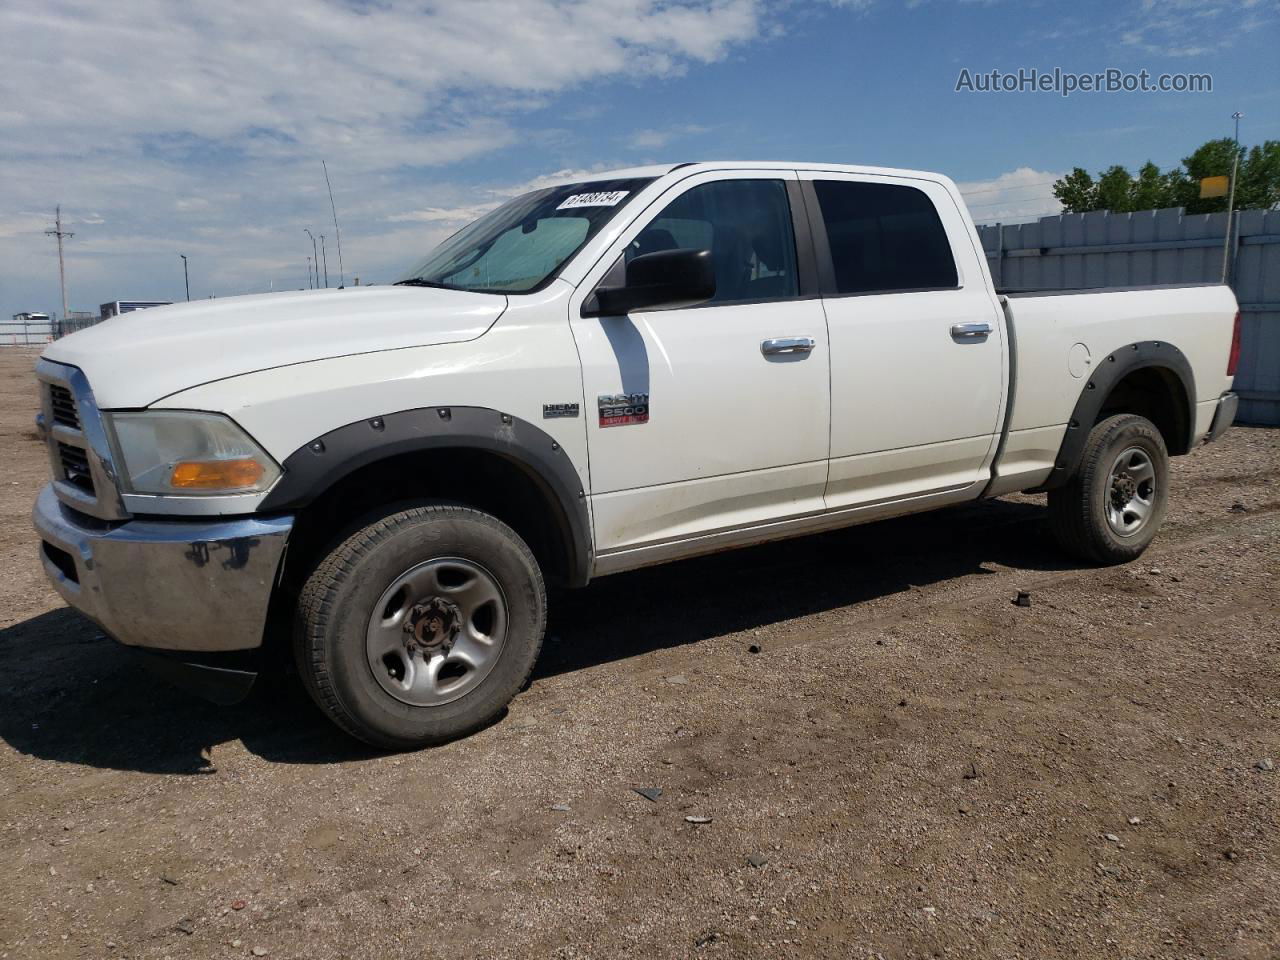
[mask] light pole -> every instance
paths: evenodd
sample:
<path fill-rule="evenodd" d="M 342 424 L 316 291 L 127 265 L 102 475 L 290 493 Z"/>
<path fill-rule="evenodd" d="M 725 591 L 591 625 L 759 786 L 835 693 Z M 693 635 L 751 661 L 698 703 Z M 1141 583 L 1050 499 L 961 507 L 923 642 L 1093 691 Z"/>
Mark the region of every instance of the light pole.
<path fill-rule="evenodd" d="M 183 261 L 184 269 L 184 281 L 186 296 L 186 301 L 190 301 L 189 279 L 188 266 L 188 260 L 187 256 L 183 254 L 178 254 Z"/>
<path fill-rule="evenodd" d="M 315 288 L 319 288 L 319 275 L 320 259 L 317 250 L 315 237 L 308 228 L 303 228 L 305 232 L 311 240 L 313 247 L 313 261 L 315 265 L 316 273 L 315 278 Z"/>
<path fill-rule="evenodd" d="M 1230 176 L 1229 191 L 1225 234 L 1224 239 L 1222 274 L 1221 282 L 1226 284 L 1233 273 L 1232 267 L 1235 259 L 1235 252 L 1232 246 L 1234 199 L 1240 154 L 1239 145 L 1239 123 L 1244 114 L 1239 111 L 1232 113 L 1232 118 L 1235 122 L 1235 128 L 1233 152 L 1233 164 Z"/>
<path fill-rule="evenodd" d="M 314 289 L 312 282 L 312 258 L 308 255 L 307 260 L 308 283 L 309 289 Z"/>
<path fill-rule="evenodd" d="M 329 287 L 327 271 L 327 255 L 325 249 L 325 235 L 321 234 L 320 237 L 320 247 L 324 270 L 324 286 L 326 289 Z"/>
<path fill-rule="evenodd" d="M 345 286 L 345 272 L 342 259 L 340 228 L 338 223 L 331 185 L 327 171 L 327 164 L 322 159 L 322 166 L 331 203 L 331 210 L 335 227 L 340 274 L 340 289 Z"/>

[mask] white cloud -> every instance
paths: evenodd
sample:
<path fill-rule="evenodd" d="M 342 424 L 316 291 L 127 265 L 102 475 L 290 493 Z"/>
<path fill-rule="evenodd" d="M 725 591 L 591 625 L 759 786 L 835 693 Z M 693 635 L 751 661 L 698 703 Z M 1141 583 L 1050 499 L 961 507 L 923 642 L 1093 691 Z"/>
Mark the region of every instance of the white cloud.
<path fill-rule="evenodd" d="M 38 235 L 44 230 L 52 227 L 51 217 L 44 214 L 31 212 L 15 212 L 13 213 L 0 215 L 0 238 L 13 237 L 28 235 Z"/>
<path fill-rule="evenodd" d="M 1195 58 L 1223 51 L 1232 45 L 1237 33 L 1274 28 L 1276 6 L 1256 0 L 1142 0 L 1140 9 L 1130 16 L 1128 27 L 1120 32 L 1121 44 L 1149 54 L 1173 58 Z M 1264 8 L 1270 11 L 1270 16 L 1263 12 Z"/>
<path fill-rule="evenodd" d="M 677 125 L 662 129 L 649 129 L 637 131 L 627 138 L 627 145 L 636 150 L 654 150 L 663 148 L 674 141 L 702 134 L 709 131 L 710 127 L 689 123 Z"/>
<path fill-rule="evenodd" d="M 592 78 L 617 73 L 671 73 L 692 61 L 711 62 L 757 31 L 756 0 L 703 0 L 692 5 L 673 5 L 653 0 L 593 0 L 588 4 L 545 0 L 453 0 L 354 7 L 325 0 L 295 0 L 283 5 L 241 0 L 178 6 L 164 0 L 48 3 L 8 5 L 0 25 L 12 114 L 5 127 L 26 136 L 29 149 L 51 153 L 83 146 L 85 134 L 95 129 L 119 137 L 146 136 L 154 149 L 188 150 L 187 138 L 231 140 L 250 152 L 270 155 L 301 146 L 327 152 L 358 145 L 367 135 L 404 137 L 399 145 L 429 148 L 439 135 L 459 141 L 464 156 L 475 118 L 449 95 L 458 90 L 496 100 L 515 94 L 552 93 Z M 433 135 L 424 137 L 417 129 L 428 116 Z M 57 63 L 57 83 L 49 83 L 49 68 Z"/>
<path fill-rule="evenodd" d="M 407 222 L 428 223 L 457 226 L 465 225 L 500 205 L 503 201 L 536 190 L 589 178 L 599 170 L 573 169 L 565 168 L 518 183 L 478 190 L 477 194 L 491 196 L 491 200 L 448 207 L 427 207 L 415 210 L 394 213 L 383 218 L 387 222 Z"/>
<path fill-rule="evenodd" d="M 42 236 L 56 201 L 73 217 L 96 211 L 68 247 L 69 271 L 82 291 L 127 263 L 135 275 L 166 275 L 179 247 L 192 257 L 192 288 L 251 289 L 268 285 L 267 267 L 303 274 L 306 262 L 286 263 L 281 251 L 301 250 L 301 226 L 331 233 L 320 158 L 327 158 L 341 215 L 348 272 L 407 262 L 430 238 L 394 246 L 381 232 L 386 222 L 425 223 L 453 208 L 478 208 L 475 195 L 436 172 L 428 188 L 423 174 L 500 151 L 536 134 L 519 128 L 521 113 L 595 80 L 678 75 L 695 64 L 712 63 L 761 33 L 764 0 L 291 0 L 288 4 L 222 0 L 180 5 L 164 0 L 17 0 L 0 6 L 0 58 L 6 65 L 0 119 L 0 294 L 6 308 L 24 309 L 16 291 L 35 289 L 17 265 L 47 267 L 48 241 Z"/>
<path fill-rule="evenodd" d="M 589 169 L 564 168 L 534 177 L 520 183 L 493 188 L 491 192 L 496 196 L 504 198 L 515 197 L 530 191 L 586 179 L 601 171 L 603 166 Z"/>
<path fill-rule="evenodd" d="M 449 208 L 432 207 L 389 215 L 384 219 L 388 222 L 411 222 L 457 224 L 468 223 L 498 206 L 500 201 L 495 201 L 485 204 L 475 204 Z"/>
<path fill-rule="evenodd" d="M 1062 206 L 1053 195 L 1052 184 L 1064 174 L 1021 167 L 987 180 L 957 183 L 975 222 L 1012 222 L 1029 220 L 1060 212 Z"/>

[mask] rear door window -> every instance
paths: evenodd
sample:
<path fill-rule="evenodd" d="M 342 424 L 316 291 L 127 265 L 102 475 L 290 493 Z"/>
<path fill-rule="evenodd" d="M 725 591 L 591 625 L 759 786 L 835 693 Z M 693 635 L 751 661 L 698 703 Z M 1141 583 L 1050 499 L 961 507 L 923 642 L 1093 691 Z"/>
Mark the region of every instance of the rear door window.
<path fill-rule="evenodd" d="M 949 240 L 932 201 L 922 190 L 902 185 L 836 180 L 815 180 L 814 185 L 830 248 L 835 290 L 827 291 L 838 294 L 862 294 L 896 291 L 950 289 L 958 286 L 958 275 Z"/>

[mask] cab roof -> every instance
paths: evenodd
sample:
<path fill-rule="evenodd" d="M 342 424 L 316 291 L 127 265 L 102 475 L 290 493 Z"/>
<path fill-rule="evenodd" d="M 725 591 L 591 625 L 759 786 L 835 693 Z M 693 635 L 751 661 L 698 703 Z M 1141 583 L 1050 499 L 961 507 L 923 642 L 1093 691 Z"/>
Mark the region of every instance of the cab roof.
<path fill-rule="evenodd" d="M 939 173 L 919 170 L 843 164 L 796 161 L 701 161 L 697 162 L 667 163 L 568 175 L 558 183 L 588 182 L 616 179 L 641 178 L 658 178 L 677 171 L 688 174 L 719 170 L 797 170 L 851 173 L 902 177 L 947 182 L 947 178 Z"/>

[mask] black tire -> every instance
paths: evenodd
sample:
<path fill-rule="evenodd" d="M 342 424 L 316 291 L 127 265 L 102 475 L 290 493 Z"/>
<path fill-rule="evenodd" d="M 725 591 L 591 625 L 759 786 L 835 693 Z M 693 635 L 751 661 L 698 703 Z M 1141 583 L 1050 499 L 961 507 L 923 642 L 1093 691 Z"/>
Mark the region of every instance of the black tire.
<path fill-rule="evenodd" d="M 1048 492 L 1049 527 L 1060 545 L 1077 558 L 1100 565 L 1123 564 L 1140 556 L 1154 539 L 1165 514 L 1168 492 L 1169 458 L 1162 434 L 1149 420 L 1133 414 L 1121 414 L 1107 418 L 1093 427 L 1086 443 L 1080 465 L 1066 486 Z M 1130 534 L 1120 533 L 1108 518 L 1109 507 L 1125 498 L 1130 475 L 1123 469 L 1119 478 L 1113 478 L 1112 469 L 1120 457 L 1131 450 L 1140 452 L 1133 458 L 1140 463 L 1144 454 L 1151 468 L 1153 488 L 1149 492 L 1150 505 L 1139 527 Z M 1114 513 L 1119 519 L 1128 515 L 1117 505 Z"/>
<path fill-rule="evenodd" d="M 510 527 L 486 513 L 454 505 L 422 505 L 398 508 L 356 530 L 321 559 L 301 590 L 295 620 L 295 656 L 305 687 L 322 710 L 342 729 L 372 746 L 393 750 L 410 749 L 450 740 L 471 733 L 494 720 L 526 682 L 540 651 L 546 621 L 546 592 L 541 572 L 530 549 Z M 505 638 L 487 673 L 474 688 L 450 702 L 425 707 L 401 701 L 374 676 L 365 640 L 375 608 L 386 590 L 408 571 L 439 560 L 459 558 L 482 569 L 496 583 L 505 602 Z"/>

